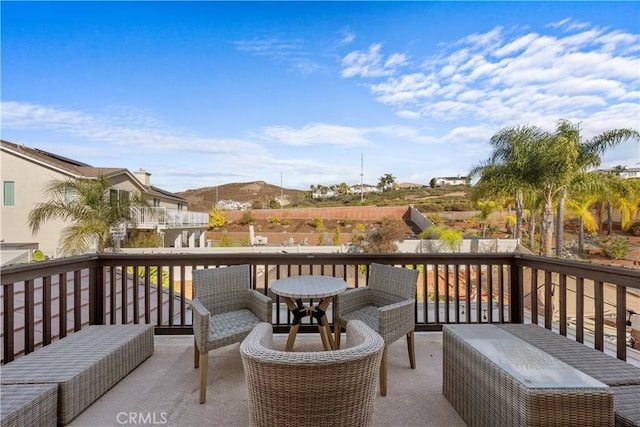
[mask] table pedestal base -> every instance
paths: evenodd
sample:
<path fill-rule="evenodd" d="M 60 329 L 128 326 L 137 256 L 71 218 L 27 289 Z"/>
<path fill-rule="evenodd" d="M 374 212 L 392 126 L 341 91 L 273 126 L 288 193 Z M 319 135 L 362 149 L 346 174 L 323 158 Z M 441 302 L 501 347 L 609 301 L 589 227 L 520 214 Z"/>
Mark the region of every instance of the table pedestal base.
<path fill-rule="evenodd" d="M 326 315 L 326 311 L 331 301 L 331 297 L 321 298 L 320 303 L 314 307 L 308 307 L 303 304 L 301 299 L 294 301 L 288 297 L 284 297 L 283 299 L 294 318 L 289 333 L 285 349 L 285 351 L 292 351 L 297 334 L 301 321 L 305 317 L 310 316 L 316 319 L 318 323 L 318 328 L 322 341 L 324 350 L 326 351 L 335 349 L 336 345 L 332 337 L 328 321 Z"/>

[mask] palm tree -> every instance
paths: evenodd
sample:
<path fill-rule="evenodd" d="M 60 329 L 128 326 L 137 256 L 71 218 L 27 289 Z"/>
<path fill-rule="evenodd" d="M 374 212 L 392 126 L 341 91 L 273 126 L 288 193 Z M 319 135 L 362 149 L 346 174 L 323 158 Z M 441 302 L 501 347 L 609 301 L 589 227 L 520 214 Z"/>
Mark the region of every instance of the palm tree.
<path fill-rule="evenodd" d="M 523 200 L 528 193 L 535 190 L 536 178 L 538 164 L 532 156 L 536 142 L 542 139 L 546 134 L 541 129 L 533 127 L 516 127 L 501 130 L 491 138 L 490 143 L 493 147 L 493 152 L 489 159 L 482 164 L 473 168 L 469 173 L 469 177 L 480 176 L 480 179 L 472 191 L 472 200 L 476 201 L 485 198 L 493 197 L 498 198 L 514 198 L 516 218 L 514 237 L 518 239 L 522 238 L 523 208 Z"/>
<path fill-rule="evenodd" d="M 615 178 L 609 180 L 610 198 L 611 201 L 609 205 L 620 212 L 621 222 L 621 229 L 626 231 L 632 226 L 640 205 L 640 181 L 633 179 L 622 179 L 616 176 Z"/>
<path fill-rule="evenodd" d="M 584 250 L 584 231 L 594 234 L 598 231 L 598 225 L 596 220 L 591 212 L 591 208 L 594 204 L 596 199 L 594 195 L 587 193 L 577 194 L 567 200 L 567 207 L 571 216 L 578 218 L 578 250 L 581 254 Z"/>
<path fill-rule="evenodd" d="M 148 208 L 149 204 L 139 193 L 135 193 L 129 197 L 120 198 L 112 197 L 110 181 L 105 176 L 99 176 L 94 179 L 72 178 L 51 181 L 44 190 L 50 198 L 49 201 L 37 204 L 28 216 L 28 224 L 33 234 L 38 232 L 42 224 L 53 219 L 60 219 L 72 223 L 61 231 L 61 254 L 68 255 L 86 253 L 94 243 L 98 253 L 103 253 L 108 246 L 113 244 L 111 237 L 111 230 L 133 224 L 138 211 Z"/>
<path fill-rule="evenodd" d="M 488 221 L 491 214 L 494 210 L 498 208 L 497 203 L 491 200 L 487 201 L 480 200 L 475 203 L 476 207 L 480 210 L 478 217 L 482 225 L 482 237 L 486 237 L 486 230 Z"/>
<path fill-rule="evenodd" d="M 339 197 L 343 198 L 344 197 L 348 194 L 348 189 L 349 189 L 348 185 L 344 182 L 341 182 L 338 186 L 338 193 Z"/>
<path fill-rule="evenodd" d="M 386 190 L 391 189 L 395 188 L 396 180 L 395 182 L 395 177 L 391 174 L 386 174 L 381 177 L 380 176 L 379 182 L 377 186 L 381 191 L 388 191 Z"/>
<path fill-rule="evenodd" d="M 630 129 L 620 129 L 607 131 L 584 143 L 580 141 L 577 127 L 565 120 L 560 120 L 555 133 L 546 132 L 536 127 L 524 126 L 503 129 L 493 136 L 490 142 L 493 147 L 492 155 L 486 163 L 473 169 L 472 174 L 481 174 L 480 183 L 497 196 L 501 196 L 508 192 L 515 193 L 519 191 L 537 191 L 542 195 L 543 205 L 540 221 L 541 253 L 547 256 L 552 255 L 552 241 L 554 230 L 554 202 L 558 201 L 558 239 L 556 243 L 557 251 L 562 249 L 562 228 L 564 201 L 568 187 L 574 183 L 576 179 L 583 178 L 586 170 L 591 167 L 597 167 L 600 162 L 600 156 L 606 149 L 626 140 L 639 137 L 638 131 Z M 516 215 L 518 215 L 518 203 L 516 203 Z M 516 200 L 522 199 L 519 194 Z"/>
<path fill-rule="evenodd" d="M 609 148 L 631 139 L 639 139 L 640 135 L 637 131 L 630 129 L 618 129 L 606 131 L 585 142 L 580 142 L 579 129 L 566 120 L 562 120 L 558 123 L 553 141 L 557 148 L 565 152 L 564 163 L 559 170 L 557 190 L 559 196 L 557 210 L 556 254 L 560 255 L 563 243 L 564 202 L 568 189 L 581 181 L 593 179 L 594 175 L 584 173 L 593 168 L 597 168 L 600 164 L 602 154 Z"/>

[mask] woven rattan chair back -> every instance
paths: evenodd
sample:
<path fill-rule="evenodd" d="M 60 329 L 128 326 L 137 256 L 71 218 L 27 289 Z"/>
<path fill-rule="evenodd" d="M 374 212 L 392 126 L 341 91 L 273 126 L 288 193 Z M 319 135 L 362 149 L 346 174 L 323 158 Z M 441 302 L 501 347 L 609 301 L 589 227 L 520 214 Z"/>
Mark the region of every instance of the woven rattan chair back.
<path fill-rule="evenodd" d="M 407 300 L 415 297 L 417 277 L 418 271 L 404 268 L 399 268 L 392 266 L 373 263 L 370 266 L 368 283 L 368 287 L 376 293 L 385 294 L 397 297 L 398 300 Z"/>
<path fill-rule="evenodd" d="M 194 298 L 196 296 L 210 312 L 210 314 L 216 314 L 246 308 L 248 303 L 248 297 L 250 282 L 250 265 L 235 265 L 226 267 L 193 270 L 192 274 Z"/>
<path fill-rule="evenodd" d="M 248 390 L 248 405 L 251 424 L 255 426 L 371 426 L 376 392 L 376 380 L 384 346 L 383 339 L 362 322 L 355 320 L 347 323 L 347 349 L 313 352 L 286 352 L 273 349 L 272 326 L 266 323 L 258 324 L 240 346 Z"/>

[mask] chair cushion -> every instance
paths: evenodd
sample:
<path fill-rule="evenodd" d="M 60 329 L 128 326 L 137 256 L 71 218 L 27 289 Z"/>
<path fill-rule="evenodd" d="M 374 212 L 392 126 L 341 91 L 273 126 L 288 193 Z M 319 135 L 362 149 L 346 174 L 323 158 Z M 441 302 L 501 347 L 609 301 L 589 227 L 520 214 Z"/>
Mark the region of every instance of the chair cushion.
<path fill-rule="evenodd" d="M 222 347 L 240 341 L 249 334 L 256 325 L 262 321 L 249 310 L 245 309 L 237 310 L 210 316 L 210 327 L 208 337 L 209 342 L 206 345 L 206 351 L 216 348 Z"/>
<path fill-rule="evenodd" d="M 342 315 L 342 319 L 346 322 L 353 320 L 359 320 L 363 322 L 370 328 L 377 332 L 379 323 L 378 308 L 373 306 L 367 306 L 362 308 Z"/>

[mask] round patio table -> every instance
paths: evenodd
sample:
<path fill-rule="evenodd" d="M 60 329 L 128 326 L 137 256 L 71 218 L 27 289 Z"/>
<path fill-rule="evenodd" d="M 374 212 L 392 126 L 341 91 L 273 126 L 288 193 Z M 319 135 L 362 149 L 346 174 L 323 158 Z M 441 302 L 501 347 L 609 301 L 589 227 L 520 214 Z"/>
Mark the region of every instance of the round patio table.
<path fill-rule="evenodd" d="M 319 333 L 325 350 L 335 349 L 335 345 L 326 316 L 326 311 L 335 296 L 346 290 L 346 282 L 341 279 L 329 276 L 304 275 L 284 278 L 275 281 L 272 285 L 271 289 L 273 293 L 282 297 L 294 318 L 290 328 L 285 351 L 291 351 L 302 319 L 307 316 L 311 316 L 317 320 Z M 320 302 L 316 306 L 304 305 L 303 300 L 319 298 Z"/>

